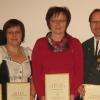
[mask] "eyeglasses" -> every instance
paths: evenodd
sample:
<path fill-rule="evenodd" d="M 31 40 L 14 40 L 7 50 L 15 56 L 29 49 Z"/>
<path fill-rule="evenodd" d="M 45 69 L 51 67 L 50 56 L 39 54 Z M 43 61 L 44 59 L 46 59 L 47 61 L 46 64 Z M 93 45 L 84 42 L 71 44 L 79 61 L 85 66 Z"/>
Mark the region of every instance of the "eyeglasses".
<path fill-rule="evenodd" d="M 65 23 L 66 21 L 66 19 L 62 20 L 51 20 L 52 23 Z"/>
<path fill-rule="evenodd" d="M 100 24 L 100 21 L 90 21 L 91 24 Z"/>

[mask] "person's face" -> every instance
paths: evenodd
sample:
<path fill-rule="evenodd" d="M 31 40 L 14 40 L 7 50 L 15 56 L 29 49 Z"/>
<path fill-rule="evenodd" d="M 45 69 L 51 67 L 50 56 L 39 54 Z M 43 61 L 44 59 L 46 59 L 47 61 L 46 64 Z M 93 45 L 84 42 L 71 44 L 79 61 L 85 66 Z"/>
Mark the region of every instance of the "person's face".
<path fill-rule="evenodd" d="M 92 16 L 91 18 L 90 25 L 91 30 L 94 35 L 94 36 L 98 38 L 99 37 L 100 39 L 100 12 L 95 12 Z"/>
<path fill-rule="evenodd" d="M 20 26 L 13 26 L 15 27 L 8 28 L 6 34 L 7 32 L 7 44 L 15 46 L 19 46 L 21 44 L 22 36 L 22 32 L 20 28 Z"/>
<path fill-rule="evenodd" d="M 64 34 L 66 30 L 66 26 L 67 24 L 66 20 L 67 20 L 66 16 L 62 13 L 58 13 L 60 14 L 55 14 L 51 17 L 50 21 L 50 25 L 51 31 L 53 34 Z"/>

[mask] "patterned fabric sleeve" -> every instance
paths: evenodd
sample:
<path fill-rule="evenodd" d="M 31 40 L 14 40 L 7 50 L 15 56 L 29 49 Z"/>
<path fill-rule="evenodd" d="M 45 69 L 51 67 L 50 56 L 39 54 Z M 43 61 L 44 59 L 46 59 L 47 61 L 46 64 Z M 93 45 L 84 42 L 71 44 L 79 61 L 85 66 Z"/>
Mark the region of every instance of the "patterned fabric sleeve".
<path fill-rule="evenodd" d="M 25 48 L 25 49 L 28 56 L 31 61 L 32 50 L 28 47 Z"/>

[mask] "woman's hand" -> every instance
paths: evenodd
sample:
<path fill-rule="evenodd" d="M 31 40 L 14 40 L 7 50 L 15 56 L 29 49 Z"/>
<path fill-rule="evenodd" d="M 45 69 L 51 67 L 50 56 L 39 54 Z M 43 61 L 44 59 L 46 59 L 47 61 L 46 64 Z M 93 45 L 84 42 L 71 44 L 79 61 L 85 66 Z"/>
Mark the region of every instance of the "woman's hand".
<path fill-rule="evenodd" d="M 33 81 L 32 82 L 32 78 L 31 77 L 30 84 L 30 89 L 31 93 L 30 96 L 30 100 L 35 100 L 36 93 Z"/>
<path fill-rule="evenodd" d="M 45 96 L 43 96 L 42 95 L 41 100 L 45 100 Z"/>
<path fill-rule="evenodd" d="M 74 100 L 75 99 L 74 95 L 71 95 L 70 98 L 70 100 Z"/>
<path fill-rule="evenodd" d="M 35 96 L 34 98 L 31 94 L 30 99 L 31 100 L 35 100 Z"/>
<path fill-rule="evenodd" d="M 85 90 L 84 85 L 80 85 L 78 89 L 78 91 L 80 95 L 80 97 L 86 96 L 85 95 Z"/>

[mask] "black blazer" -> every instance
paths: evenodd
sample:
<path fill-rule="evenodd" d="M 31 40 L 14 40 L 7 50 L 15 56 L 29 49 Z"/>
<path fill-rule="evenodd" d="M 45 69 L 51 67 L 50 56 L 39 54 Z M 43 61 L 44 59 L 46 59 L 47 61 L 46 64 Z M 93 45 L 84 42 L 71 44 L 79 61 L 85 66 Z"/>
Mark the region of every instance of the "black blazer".
<path fill-rule="evenodd" d="M 83 48 L 84 56 L 84 83 L 89 84 L 100 84 L 100 70 L 99 72 L 96 68 L 97 65 L 96 58 L 94 55 L 94 38 L 93 37 L 89 39 L 82 44 Z"/>
<path fill-rule="evenodd" d="M 9 73 L 7 65 L 5 60 L 3 60 L 1 65 L 0 66 L 0 82 L 2 85 L 2 100 L 7 100 L 7 93 L 6 90 L 7 92 L 6 83 L 9 82 Z"/>

